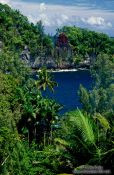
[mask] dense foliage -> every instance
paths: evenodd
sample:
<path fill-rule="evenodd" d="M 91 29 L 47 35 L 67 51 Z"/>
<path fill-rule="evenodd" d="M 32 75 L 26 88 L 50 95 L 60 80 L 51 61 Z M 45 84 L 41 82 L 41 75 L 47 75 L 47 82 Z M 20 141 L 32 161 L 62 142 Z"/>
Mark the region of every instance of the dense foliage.
<path fill-rule="evenodd" d="M 36 54 L 36 56 L 42 53 L 40 53 L 44 48 L 45 51 L 47 47 L 50 51 L 51 46 L 52 48 L 52 43 L 50 38 L 46 35 L 44 33 L 44 29 L 41 21 L 39 22 L 35 25 L 33 23 L 29 23 L 28 19 L 24 16 L 17 10 L 12 10 L 8 5 L 4 5 L 0 4 L 0 41 L 2 41 L 4 45 L 4 47 L 6 47 L 11 50 L 14 51 L 21 53 L 25 46 L 28 46 L 29 49 L 31 54 L 31 56 L 33 59 Z M 42 48 L 43 46 L 43 49 Z"/>
<path fill-rule="evenodd" d="M 61 116 L 59 113 L 61 106 L 56 102 L 50 99 L 43 97 L 42 92 L 48 89 L 47 88 L 54 92 L 54 86 L 57 85 L 50 73 L 43 67 L 40 72 L 35 73 L 37 78 L 34 79 L 33 72 L 29 66 L 25 62 L 20 59 L 19 55 L 25 45 L 28 45 L 32 55 L 36 55 L 39 47 L 42 52 L 46 49 L 52 49 L 50 37 L 44 34 L 42 23 L 40 22 L 35 25 L 29 23 L 26 17 L 22 16 L 19 11 L 15 11 L 6 5 L 0 4 L 0 40 L 5 44 L 0 51 L 0 175 L 56 175 L 62 173 L 71 173 L 82 165 L 100 165 L 108 169 L 114 170 L 114 123 L 113 119 L 114 115 L 114 67 L 113 46 L 113 39 L 111 39 L 106 35 L 79 29 L 75 27 L 65 27 L 61 30 L 65 32 L 68 37 L 70 42 L 70 46 L 73 50 L 73 57 L 78 56 L 84 60 L 87 53 L 94 60 L 91 64 L 91 74 L 93 78 L 93 85 L 91 91 L 86 90 L 81 84 L 79 92 L 80 100 L 82 104 L 82 109 L 75 110 Z"/>
<path fill-rule="evenodd" d="M 67 46 L 56 47 L 55 44 L 55 36 L 50 36 L 45 34 L 44 30 L 44 26 L 43 26 L 41 21 L 37 22 L 37 24 L 29 23 L 28 19 L 24 16 L 17 10 L 12 10 L 8 5 L 4 5 L 0 4 L 0 43 L 2 40 L 2 47 L 6 47 L 8 50 L 16 52 L 19 54 L 22 54 L 23 50 L 27 47 L 29 51 L 30 55 L 30 59 L 29 61 L 37 63 L 36 66 L 42 64 L 47 64 L 48 66 L 48 61 L 50 61 L 50 67 L 69 67 L 76 66 L 80 63 L 82 63 L 88 58 L 92 61 L 101 53 L 113 54 L 114 52 L 114 39 L 104 34 L 92 31 L 89 31 L 85 29 L 81 29 L 76 27 L 68 27 L 66 26 L 62 28 L 57 30 L 57 32 L 56 36 L 58 36 L 63 32 L 66 36 L 68 38 L 68 42 Z"/>
<path fill-rule="evenodd" d="M 88 56 L 91 60 L 92 61 L 101 53 L 113 54 L 114 52 L 114 39 L 112 38 L 111 38 L 105 34 L 97 32 L 86 30 L 88 29 L 81 29 L 77 27 L 68 27 L 66 26 L 61 29 L 59 29 L 59 32 L 64 32 L 68 38 L 69 40 L 70 47 L 71 47 L 73 52 L 72 57 L 72 61 L 77 64 L 78 63 L 88 58 Z"/>

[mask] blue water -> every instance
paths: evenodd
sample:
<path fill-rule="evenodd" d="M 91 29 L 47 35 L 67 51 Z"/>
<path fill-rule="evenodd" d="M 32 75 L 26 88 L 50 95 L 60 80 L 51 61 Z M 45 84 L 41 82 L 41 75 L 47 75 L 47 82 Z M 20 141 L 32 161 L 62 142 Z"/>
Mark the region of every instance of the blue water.
<path fill-rule="evenodd" d="M 46 96 L 55 100 L 60 104 L 63 105 L 63 110 L 62 108 L 61 113 L 64 113 L 75 109 L 78 108 L 76 107 L 81 108 L 81 105 L 79 99 L 78 93 L 80 85 L 81 84 L 89 90 L 91 88 L 92 80 L 91 76 L 89 71 L 85 70 L 80 70 L 82 71 L 72 72 L 60 72 L 52 73 L 55 81 L 58 83 L 58 86 L 54 88 L 54 93 L 53 93 L 48 90 L 45 92 L 45 96 Z"/>

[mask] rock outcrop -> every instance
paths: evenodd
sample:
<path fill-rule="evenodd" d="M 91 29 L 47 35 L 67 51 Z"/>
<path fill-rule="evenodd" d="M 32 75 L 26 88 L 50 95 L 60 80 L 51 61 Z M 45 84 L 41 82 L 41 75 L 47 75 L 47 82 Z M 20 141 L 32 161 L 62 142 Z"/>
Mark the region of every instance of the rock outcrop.
<path fill-rule="evenodd" d="M 51 57 L 47 56 L 48 57 L 44 56 L 37 56 L 37 57 L 33 59 L 31 56 L 30 52 L 27 46 L 25 46 L 24 49 L 21 54 L 20 57 L 25 63 L 26 64 L 27 64 L 33 69 L 39 69 L 44 66 L 48 69 L 55 69 L 53 70 L 60 69 L 70 69 L 84 67 L 82 68 L 87 67 L 91 66 L 90 65 L 90 59 L 88 56 L 87 59 L 85 61 L 81 62 L 78 64 L 73 63 L 70 61 L 69 60 L 71 59 L 65 58 L 67 59 L 63 58 L 65 59 L 60 58 L 56 59 L 55 58 L 50 56 Z"/>
<path fill-rule="evenodd" d="M 30 52 L 27 46 L 25 46 L 24 49 L 21 54 L 20 57 L 26 64 L 30 64 L 31 60 Z"/>

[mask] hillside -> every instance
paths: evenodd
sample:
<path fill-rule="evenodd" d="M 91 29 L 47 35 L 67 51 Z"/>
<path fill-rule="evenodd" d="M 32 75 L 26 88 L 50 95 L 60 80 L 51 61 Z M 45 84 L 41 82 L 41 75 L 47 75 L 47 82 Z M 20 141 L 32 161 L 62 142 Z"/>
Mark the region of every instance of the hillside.
<path fill-rule="evenodd" d="M 44 30 L 44 26 L 43 26 L 41 21 L 37 22 L 37 24 L 30 23 L 27 18 L 21 14 L 18 10 L 13 10 L 7 5 L 0 4 L 0 36 L 1 46 L 8 50 L 18 53 L 22 59 L 26 60 L 33 68 L 37 68 L 41 67 L 45 65 L 49 68 L 74 68 L 78 66 L 84 66 L 90 64 L 90 61 L 92 61 L 101 53 L 107 53 L 112 55 L 114 52 L 114 39 L 109 37 L 105 34 L 99 33 L 93 31 L 89 31 L 85 29 L 81 29 L 76 27 L 68 27 L 66 26 L 60 29 L 57 29 L 57 32 L 55 36 L 50 36 L 45 34 Z M 64 33 L 68 39 L 68 43 L 64 46 L 65 45 L 57 46 L 55 43 L 55 38 L 59 36 L 62 33 Z"/>
<path fill-rule="evenodd" d="M 50 48 L 51 46 L 51 42 L 50 38 L 46 35 L 44 33 L 43 27 L 41 21 L 39 21 L 35 26 L 33 23 L 29 23 L 27 17 L 23 16 L 18 10 L 14 10 L 12 9 L 7 5 L 0 4 L 0 40 L 3 42 L 4 46 L 10 50 L 16 51 L 17 52 L 21 52 L 24 48 L 26 45 L 29 49 L 32 57 L 33 56 L 34 56 L 38 54 L 38 53 L 41 49 L 41 47 L 45 47 L 46 46 Z M 43 39 L 42 37 L 43 35 Z M 43 46 L 42 44 L 43 42 Z"/>

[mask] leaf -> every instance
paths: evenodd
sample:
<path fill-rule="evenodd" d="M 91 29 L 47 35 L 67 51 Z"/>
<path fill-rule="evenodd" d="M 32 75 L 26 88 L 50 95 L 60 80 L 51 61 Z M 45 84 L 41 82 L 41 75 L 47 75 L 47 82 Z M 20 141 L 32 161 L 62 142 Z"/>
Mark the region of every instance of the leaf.
<path fill-rule="evenodd" d="M 63 146 L 69 146 L 70 144 L 66 141 L 64 139 L 58 138 L 56 138 L 54 139 L 55 143 L 58 143 Z"/>
<path fill-rule="evenodd" d="M 95 136 L 93 130 L 93 126 L 91 121 L 89 117 L 88 116 L 84 116 L 80 110 L 78 110 L 70 114 L 71 115 L 70 117 L 70 121 L 73 122 L 74 126 L 76 126 L 79 131 L 81 134 L 83 141 L 84 141 L 89 144 L 95 144 Z"/>
<path fill-rule="evenodd" d="M 98 120 L 104 129 L 106 130 L 110 129 L 110 125 L 107 119 L 99 113 L 97 113 L 94 118 Z"/>

